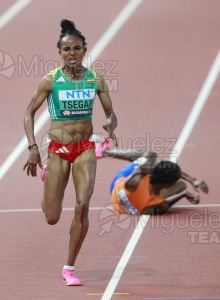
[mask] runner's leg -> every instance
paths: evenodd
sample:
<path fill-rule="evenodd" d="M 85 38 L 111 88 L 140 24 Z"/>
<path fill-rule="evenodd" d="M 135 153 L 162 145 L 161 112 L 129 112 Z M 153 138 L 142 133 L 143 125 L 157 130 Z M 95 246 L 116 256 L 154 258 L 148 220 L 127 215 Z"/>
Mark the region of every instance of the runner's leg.
<path fill-rule="evenodd" d="M 66 265 L 73 266 L 76 259 L 88 230 L 89 224 L 88 213 L 89 209 L 89 205 L 90 199 L 93 193 L 95 180 L 96 168 L 96 160 L 94 148 L 90 150 L 85 150 L 81 155 L 77 157 L 73 164 L 72 171 L 74 186 L 75 186 L 76 198 L 75 214 L 71 226 L 70 231 L 69 252 L 67 261 Z"/>
<path fill-rule="evenodd" d="M 70 171 L 70 162 L 62 158 L 55 154 L 49 154 L 47 163 L 47 167 L 46 176 L 44 184 L 44 194 L 42 204 L 42 208 L 45 214 L 46 219 L 48 224 L 52 225 L 56 224 L 59 220 L 62 209 L 62 203 L 64 195 L 64 192 L 68 182 Z"/>

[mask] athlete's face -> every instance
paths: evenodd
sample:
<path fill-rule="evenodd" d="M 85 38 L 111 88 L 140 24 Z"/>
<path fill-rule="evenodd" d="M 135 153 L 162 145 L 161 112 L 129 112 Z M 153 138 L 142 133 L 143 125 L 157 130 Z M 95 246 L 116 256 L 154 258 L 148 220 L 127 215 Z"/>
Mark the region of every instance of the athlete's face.
<path fill-rule="evenodd" d="M 80 66 L 87 49 L 84 45 L 83 47 L 83 43 L 77 36 L 73 35 L 67 35 L 62 39 L 61 48 L 59 51 L 60 55 L 64 62 L 65 66 L 66 66 L 71 69 L 71 68 L 75 68 L 80 65 Z"/>

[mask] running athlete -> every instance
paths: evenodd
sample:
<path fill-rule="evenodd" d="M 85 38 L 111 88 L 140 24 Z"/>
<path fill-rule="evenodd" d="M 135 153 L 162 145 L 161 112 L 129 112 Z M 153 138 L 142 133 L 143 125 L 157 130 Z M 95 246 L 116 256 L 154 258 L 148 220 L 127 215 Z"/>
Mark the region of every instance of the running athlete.
<path fill-rule="evenodd" d="M 85 37 L 76 28 L 74 22 L 67 20 L 61 20 L 61 26 L 62 30 L 57 45 L 61 59 L 63 60 L 63 66 L 54 70 L 45 76 L 41 81 L 25 113 L 24 122 L 24 126 L 29 146 L 30 153 L 27 162 L 24 166 L 24 170 L 33 177 L 37 176 L 37 164 L 42 169 L 42 164 L 40 155 L 34 133 L 34 116 L 36 112 L 47 99 L 51 122 L 49 132 L 50 144 L 48 150 L 47 170 L 44 185 L 44 191 L 42 205 L 42 209 L 45 215 L 47 223 L 51 225 L 56 224 L 59 220 L 62 209 L 62 202 L 71 171 L 75 190 L 76 198 L 75 213 L 70 230 L 70 237 L 68 255 L 66 263 L 63 268 L 62 275 L 66 285 L 81 285 L 80 279 L 75 276 L 74 269 L 75 263 L 88 229 L 89 224 L 88 215 L 90 199 L 93 193 L 96 170 L 96 166 L 95 145 L 91 138 L 93 131 L 92 118 L 94 101 L 97 93 L 105 114 L 107 122 L 103 127 L 108 133 L 109 136 L 117 146 L 116 137 L 114 131 L 117 125 L 117 119 L 113 110 L 111 99 L 109 95 L 107 84 L 102 76 L 98 75 L 92 70 L 84 67 L 82 61 L 87 49 Z"/>
<path fill-rule="evenodd" d="M 125 150 L 116 149 L 110 150 L 108 138 L 101 144 L 97 144 L 96 153 L 97 158 L 108 157 L 130 161 L 133 161 L 118 173 L 114 178 L 110 186 L 111 202 L 115 210 L 121 213 L 125 213 L 133 215 L 142 214 L 163 214 L 167 212 L 169 208 L 181 199 L 185 198 L 193 204 L 198 204 L 200 200 L 199 195 L 194 195 L 186 190 L 187 186 L 184 180 L 190 183 L 198 192 L 198 188 L 205 193 L 208 193 L 208 187 L 205 182 L 192 177 L 181 170 L 180 166 L 175 163 L 168 161 L 163 161 L 156 163 L 157 157 L 156 153 L 144 151 L 141 153 L 131 149 Z"/>

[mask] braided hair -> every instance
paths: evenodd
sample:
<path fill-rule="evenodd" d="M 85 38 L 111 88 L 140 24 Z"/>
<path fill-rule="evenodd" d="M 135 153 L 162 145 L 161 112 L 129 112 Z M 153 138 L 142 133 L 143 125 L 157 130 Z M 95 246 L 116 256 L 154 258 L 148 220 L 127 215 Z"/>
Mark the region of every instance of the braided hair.
<path fill-rule="evenodd" d="M 159 184 L 163 184 L 175 182 L 179 180 L 181 176 L 181 168 L 175 163 L 168 161 L 160 161 L 155 167 L 151 175 L 150 180 L 150 184 L 152 185 Z"/>
<path fill-rule="evenodd" d="M 60 24 L 61 28 L 61 34 L 57 43 L 57 47 L 60 49 L 61 49 L 61 45 L 63 37 L 67 36 L 68 35 L 73 35 L 77 36 L 82 42 L 84 47 L 85 46 L 87 45 L 86 40 L 86 39 L 76 27 L 74 23 L 71 21 L 64 19 L 63 19 Z"/>

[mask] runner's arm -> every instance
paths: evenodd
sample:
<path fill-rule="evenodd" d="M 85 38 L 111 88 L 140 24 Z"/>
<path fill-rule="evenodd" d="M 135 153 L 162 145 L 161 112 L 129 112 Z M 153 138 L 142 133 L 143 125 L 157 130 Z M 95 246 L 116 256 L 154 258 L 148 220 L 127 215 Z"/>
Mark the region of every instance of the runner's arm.
<path fill-rule="evenodd" d="M 33 176 L 37 176 L 37 163 L 41 168 L 43 167 L 41 161 L 40 154 L 37 145 L 35 145 L 36 143 L 34 132 L 34 117 L 36 112 L 41 106 L 46 99 L 50 92 L 52 88 L 52 82 L 51 78 L 47 76 L 42 79 L 25 113 L 24 120 L 24 127 L 28 142 L 29 146 L 34 144 L 34 146 L 30 148 L 30 154 L 28 159 L 26 163 L 23 168 L 24 171 L 27 167 L 27 175 L 31 174 Z"/>
<path fill-rule="evenodd" d="M 208 186 L 205 181 L 199 180 L 195 178 L 191 177 L 191 176 L 184 172 L 182 172 L 181 177 L 183 179 L 190 183 L 194 188 L 196 190 L 200 189 L 201 190 L 205 193 L 208 193 L 209 189 Z"/>
<path fill-rule="evenodd" d="M 98 95 L 102 106 L 106 116 L 106 123 L 103 127 L 108 133 L 110 138 L 112 138 L 116 146 L 117 146 L 117 141 L 114 131 L 117 126 L 117 118 L 113 110 L 112 103 L 109 93 L 109 90 L 107 85 L 103 77 L 99 75 L 97 75 L 98 91 Z"/>

